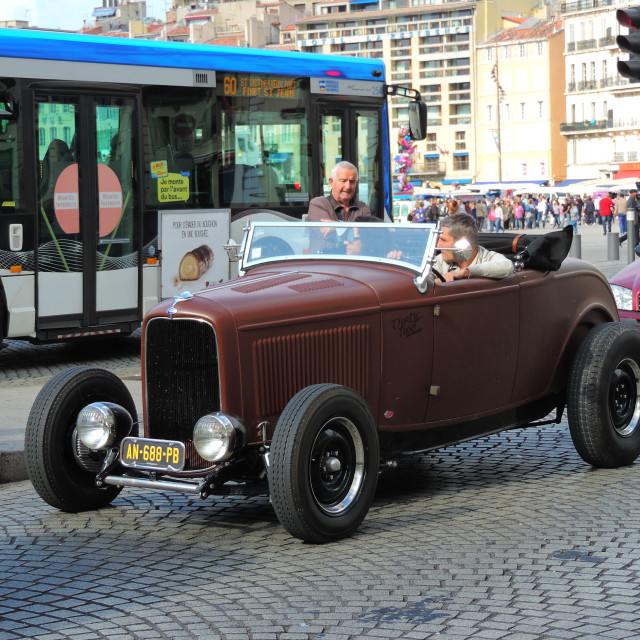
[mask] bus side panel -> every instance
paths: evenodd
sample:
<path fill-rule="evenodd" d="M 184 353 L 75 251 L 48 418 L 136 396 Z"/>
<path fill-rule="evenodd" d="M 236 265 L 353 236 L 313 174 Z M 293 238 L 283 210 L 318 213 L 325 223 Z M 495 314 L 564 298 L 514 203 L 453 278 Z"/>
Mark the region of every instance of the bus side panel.
<path fill-rule="evenodd" d="M 1 277 L 2 286 L 4 290 L 7 303 L 8 319 L 7 338 L 22 337 L 35 337 L 35 309 L 34 305 L 35 295 L 35 275 L 31 274 L 10 275 Z"/>

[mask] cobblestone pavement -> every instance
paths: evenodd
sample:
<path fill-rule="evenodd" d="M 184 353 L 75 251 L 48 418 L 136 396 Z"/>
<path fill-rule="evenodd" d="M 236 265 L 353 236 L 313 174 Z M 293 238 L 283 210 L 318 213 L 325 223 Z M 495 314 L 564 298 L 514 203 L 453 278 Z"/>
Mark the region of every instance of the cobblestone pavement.
<path fill-rule="evenodd" d="M 565 423 L 557 426 L 508 432 L 413 459 L 382 475 L 373 508 L 354 538 L 327 545 L 307 545 L 289 537 L 279 525 L 266 497 L 239 497 L 201 502 L 175 494 L 125 490 L 110 508 L 91 513 L 63 514 L 42 503 L 27 482 L 0 485 L 0 639 L 108 640 L 200 638 L 210 640 L 315 640 L 465 638 L 536 640 L 542 638 L 565 639 L 640 638 L 638 603 L 640 584 L 640 464 L 614 470 L 594 470 L 577 458 Z"/>
<path fill-rule="evenodd" d="M 4 383 L 33 383 L 43 381 L 58 372 L 72 366 L 80 365 L 97 366 L 113 370 L 130 370 L 140 372 L 140 329 L 129 336 L 104 338 L 88 341 L 34 345 L 25 341 L 11 340 L 6 341 L 6 346 L 0 350 L 0 386 Z"/>

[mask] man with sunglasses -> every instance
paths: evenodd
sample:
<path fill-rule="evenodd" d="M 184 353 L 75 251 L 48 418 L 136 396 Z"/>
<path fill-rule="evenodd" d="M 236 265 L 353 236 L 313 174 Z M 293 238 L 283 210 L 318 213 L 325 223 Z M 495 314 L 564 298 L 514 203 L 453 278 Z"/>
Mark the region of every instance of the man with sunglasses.
<path fill-rule="evenodd" d="M 432 278 L 442 282 L 438 274 L 442 275 L 445 282 L 474 277 L 485 277 L 499 279 L 507 277 L 514 272 L 514 265 L 510 260 L 501 254 L 486 249 L 478 244 L 478 230 L 475 220 L 469 215 L 465 213 L 456 213 L 442 220 L 442 232 L 437 245 L 441 250 L 433 265 Z M 466 238 L 472 248 L 469 256 L 464 255 L 452 248 L 456 241 Z"/>

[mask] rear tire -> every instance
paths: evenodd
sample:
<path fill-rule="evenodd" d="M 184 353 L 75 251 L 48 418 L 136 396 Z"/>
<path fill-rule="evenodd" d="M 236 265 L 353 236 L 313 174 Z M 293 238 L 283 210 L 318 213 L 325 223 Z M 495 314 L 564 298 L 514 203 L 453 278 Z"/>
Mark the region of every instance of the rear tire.
<path fill-rule="evenodd" d="M 122 489 L 118 487 L 97 488 L 95 478 L 105 456 L 104 452 L 90 452 L 80 443 L 75 433 L 76 420 L 80 410 L 90 403 L 99 401 L 116 403 L 125 408 L 137 422 L 137 414 L 135 404 L 128 389 L 120 379 L 109 371 L 87 367 L 74 367 L 57 374 L 46 383 L 35 400 L 28 419 L 25 436 L 25 458 L 28 474 L 35 489 L 42 499 L 50 505 L 63 511 L 72 512 L 101 508 L 111 503 Z"/>
<path fill-rule="evenodd" d="M 632 464 L 640 454 L 640 334 L 637 330 L 618 323 L 606 323 L 592 328 L 582 343 L 576 355 L 570 372 L 567 403 L 570 432 L 575 448 L 584 461 L 596 467 L 612 468 Z"/>
<path fill-rule="evenodd" d="M 376 426 L 368 406 L 355 391 L 335 384 L 317 384 L 301 390 L 288 404 L 278 420 L 270 450 L 269 484 L 272 503 L 280 521 L 290 534 L 307 542 L 328 542 L 352 535 L 361 523 L 369 510 L 376 489 L 379 463 L 378 438 Z"/>

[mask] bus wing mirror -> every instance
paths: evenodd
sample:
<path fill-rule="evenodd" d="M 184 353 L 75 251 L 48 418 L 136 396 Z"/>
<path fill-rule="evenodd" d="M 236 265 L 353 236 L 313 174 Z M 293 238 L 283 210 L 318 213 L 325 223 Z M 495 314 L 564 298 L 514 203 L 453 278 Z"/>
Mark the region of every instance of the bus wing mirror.
<path fill-rule="evenodd" d="M 422 140 L 426 138 L 427 128 L 427 105 L 421 100 L 414 100 L 409 103 L 409 121 L 410 135 L 413 140 Z"/>

